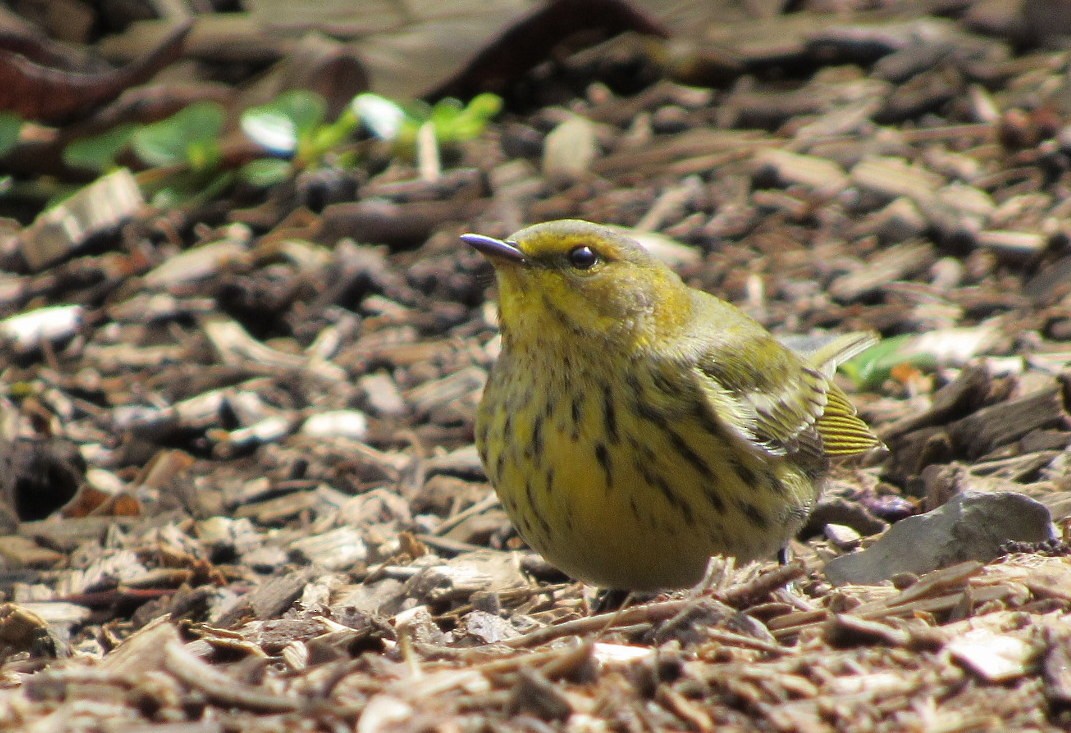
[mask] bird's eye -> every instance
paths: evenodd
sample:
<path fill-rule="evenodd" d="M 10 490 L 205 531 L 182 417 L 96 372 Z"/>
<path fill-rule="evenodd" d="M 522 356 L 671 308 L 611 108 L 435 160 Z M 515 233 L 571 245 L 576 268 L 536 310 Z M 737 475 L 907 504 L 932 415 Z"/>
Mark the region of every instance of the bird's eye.
<path fill-rule="evenodd" d="M 575 268 L 581 270 L 586 270 L 591 268 L 597 264 L 599 260 L 599 256 L 591 247 L 585 246 L 579 246 L 568 252 L 568 258 L 571 265 Z"/>

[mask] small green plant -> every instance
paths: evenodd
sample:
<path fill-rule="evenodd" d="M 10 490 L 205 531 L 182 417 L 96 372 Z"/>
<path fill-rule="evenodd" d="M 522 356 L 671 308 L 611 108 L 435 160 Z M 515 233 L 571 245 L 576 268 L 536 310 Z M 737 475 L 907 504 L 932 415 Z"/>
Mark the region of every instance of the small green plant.
<path fill-rule="evenodd" d="M 240 171 L 243 179 L 255 185 L 266 186 L 281 182 L 295 171 L 321 164 L 362 124 L 376 137 L 390 142 L 398 155 L 412 156 L 418 133 L 424 125 L 431 124 L 439 145 L 447 146 L 478 137 L 502 107 L 502 99 L 492 94 L 478 95 L 466 105 L 455 99 L 444 99 L 432 106 L 422 102 L 399 103 L 379 95 L 368 93 L 358 95 L 334 122 L 326 122 L 326 102 L 316 94 L 305 91 L 292 91 L 267 104 L 249 109 L 242 115 L 241 126 L 246 135 L 274 156 L 251 161 Z M 344 165 L 354 162 L 344 158 L 338 162 Z"/>
<path fill-rule="evenodd" d="M 142 161 L 153 166 L 183 166 L 194 172 L 201 173 L 214 170 L 220 162 L 220 151 L 219 138 L 224 119 L 224 111 L 220 105 L 210 102 L 198 102 L 182 109 L 171 117 L 142 127 L 134 132 L 131 142 L 134 151 Z"/>
<path fill-rule="evenodd" d="M 22 119 L 13 113 L 9 112 L 0 112 L 0 157 L 5 155 L 15 148 L 18 142 L 21 128 L 23 123 Z"/>
<path fill-rule="evenodd" d="M 97 135 L 74 140 L 63 149 L 63 162 L 72 167 L 105 173 L 117 166 L 117 160 L 124 150 L 128 149 L 131 139 L 140 126 L 132 123 L 118 125 Z"/>
<path fill-rule="evenodd" d="M 431 124 L 439 145 L 447 146 L 477 138 L 482 134 L 490 120 L 502 110 L 502 99 L 496 95 L 488 93 L 477 95 L 466 105 L 457 99 L 447 98 L 439 101 L 432 105 L 419 101 L 402 104 L 375 94 L 367 93 L 356 96 L 350 107 L 374 136 L 392 142 L 397 152 L 410 156 L 414 150 L 418 133 L 425 124 Z"/>
<path fill-rule="evenodd" d="M 22 123 L 21 117 L 9 112 L 0 112 L 0 159 L 15 148 L 18 142 Z M 0 175 L 0 196 L 4 195 L 12 188 L 12 179 L 8 176 Z"/>
<path fill-rule="evenodd" d="M 169 118 L 136 129 L 130 139 L 130 146 L 139 159 L 157 170 L 141 173 L 138 180 L 153 190 L 152 201 L 155 206 L 164 207 L 207 200 L 227 187 L 233 178 L 228 171 L 221 171 L 222 158 L 220 140 L 224 119 L 224 110 L 220 105 L 210 102 L 199 102 L 184 108 Z"/>
<path fill-rule="evenodd" d="M 907 365 L 923 370 L 934 370 L 937 365 L 936 356 L 932 353 L 921 351 L 916 346 L 917 336 L 908 334 L 885 339 L 840 365 L 840 370 L 853 381 L 857 388 L 864 390 L 872 390 L 879 387 L 890 378 L 894 369 L 900 366 Z"/>
<path fill-rule="evenodd" d="M 358 94 L 334 121 L 327 121 L 327 104 L 319 94 L 302 90 L 286 92 L 267 104 L 249 108 L 241 115 L 240 124 L 245 134 L 267 154 L 248 162 L 236 171 L 227 169 L 221 144 L 225 115 L 223 107 L 213 102 L 196 102 L 165 119 L 149 124 L 122 124 L 94 136 L 71 141 L 62 152 L 65 163 L 70 166 L 103 174 L 117 167 L 121 156 L 132 152 L 147 168 L 136 175 L 154 204 L 161 208 L 207 200 L 231 186 L 236 177 L 260 188 L 282 183 L 300 170 L 326 165 L 345 167 L 356 165 L 357 153 L 347 142 L 362 124 L 377 138 L 389 141 L 396 155 L 412 156 L 420 130 L 430 124 L 440 145 L 448 146 L 478 137 L 503 106 L 500 98 L 491 94 L 478 95 L 466 105 L 455 99 L 444 99 L 431 106 L 422 102 L 400 103 L 375 94 Z M 16 144 L 22 121 L 11 114 L 0 114 L 0 156 Z"/>
<path fill-rule="evenodd" d="M 283 181 L 295 171 L 318 165 L 344 142 L 358 127 L 358 119 L 348 108 L 333 122 L 326 123 L 326 103 L 321 96 L 303 89 L 285 93 L 268 104 L 247 109 L 241 116 L 241 127 L 247 136 L 274 156 L 251 161 L 244 166 L 239 175 L 248 182 L 260 186 L 269 186 Z"/>

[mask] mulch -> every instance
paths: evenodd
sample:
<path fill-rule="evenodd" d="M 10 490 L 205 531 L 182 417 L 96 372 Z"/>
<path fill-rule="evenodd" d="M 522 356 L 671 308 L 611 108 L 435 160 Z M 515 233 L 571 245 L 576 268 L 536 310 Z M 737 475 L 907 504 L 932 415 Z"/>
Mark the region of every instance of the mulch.
<path fill-rule="evenodd" d="M 1071 724 L 1071 560 L 1062 538 L 871 585 L 833 585 L 822 572 L 826 560 L 865 545 L 899 519 L 936 508 L 963 491 L 1018 491 L 1046 505 L 1060 533 L 1070 526 L 1071 283 L 1069 55 L 1009 31 L 970 3 L 948 3 L 928 15 L 791 13 L 754 21 L 747 35 L 720 37 L 669 62 L 628 37 L 543 61 L 518 81 L 541 105 L 515 104 L 480 137 L 444 155 L 440 171 L 374 153 L 359 169 L 310 171 L 258 201 L 230 200 L 176 213 L 146 210 L 119 172 L 82 204 L 95 213 L 58 251 L 50 228 L 6 219 L 0 252 L 0 467 L 0 729 L 93 731 L 470 730 L 1059 730 Z M 487 483 L 472 443 L 473 413 L 498 347 L 489 267 L 456 239 L 466 230 L 502 237 L 529 223 L 568 216 L 632 227 L 693 284 L 731 300 L 779 335 L 866 329 L 905 339 L 905 358 L 851 396 L 888 445 L 889 453 L 836 467 L 827 498 L 789 565 L 715 562 L 706 589 L 638 599 L 622 610 L 601 611 L 594 591 L 563 577 L 520 543 Z M 653 81 L 626 95 L 611 83 L 625 69 Z M 114 221 L 99 212 L 97 195 L 116 203 Z"/>

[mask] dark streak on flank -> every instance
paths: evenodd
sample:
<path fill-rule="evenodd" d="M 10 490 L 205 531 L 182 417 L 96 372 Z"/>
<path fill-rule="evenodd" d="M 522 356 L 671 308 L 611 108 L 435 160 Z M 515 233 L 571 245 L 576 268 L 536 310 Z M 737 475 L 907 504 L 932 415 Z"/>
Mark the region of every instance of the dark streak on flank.
<path fill-rule="evenodd" d="M 616 444 L 620 442 L 620 436 L 618 430 L 616 411 L 612 389 L 609 384 L 605 384 L 603 394 L 603 414 L 605 430 L 609 439 L 612 444 Z"/>
<path fill-rule="evenodd" d="M 686 500 L 679 496 L 662 476 L 658 474 L 651 468 L 651 464 L 636 460 L 634 464 L 644 479 L 646 483 L 657 488 L 669 505 L 681 513 L 687 524 L 694 527 L 695 523 L 694 511 L 691 506 Z"/>
<path fill-rule="evenodd" d="M 606 444 L 602 442 L 598 442 L 594 450 L 596 459 L 606 474 L 606 490 L 608 494 L 613 489 L 612 467 L 612 461 Z"/>
<path fill-rule="evenodd" d="M 639 443 L 637 439 L 629 435 L 629 447 L 637 458 L 634 462 L 639 473 L 646 479 L 649 473 L 648 467 L 658 463 L 658 458 L 654 456 L 654 452 L 648 444 Z M 725 501 L 718 492 L 716 483 L 711 473 L 711 479 L 699 482 L 703 489 L 703 494 L 716 513 L 725 514 Z"/>
<path fill-rule="evenodd" d="M 536 418 L 533 426 L 531 442 L 531 450 L 533 457 L 537 460 L 541 460 L 544 452 L 544 438 L 543 434 L 544 422 L 544 418 L 540 416 Z"/>
<path fill-rule="evenodd" d="M 572 357 L 567 351 L 561 357 L 561 365 L 563 373 L 567 374 L 571 374 L 574 369 Z"/>
<path fill-rule="evenodd" d="M 497 481 L 502 479 L 505 467 L 506 451 L 504 448 L 494 460 L 495 472 L 494 480 Z"/>
<path fill-rule="evenodd" d="M 569 427 L 570 429 L 571 439 L 575 442 L 579 441 L 580 437 L 580 431 L 581 401 L 579 395 L 575 395 L 571 401 L 570 414 L 572 419 Z"/>
<path fill-rule="evenodd" d="M 724 500 L 718 492 L 716 486 L 709 484 L 703 484 L 703 492 L 708 501 L 714 508 L 716 513 L 723 515 L 726 510 L 726 506 Z"/>
<path fill-rule="evenodd" d="M 667 427 L 666 432 L 674 450 L 682 456 L 699 473 L 704 477 L 708 479 L 715 479 L 715 473 L 713 469 L 702 456 L 695 452 L 682 435 L 672 429 Z"/>
<path fill-rule="evenodd" d="M 545 537 L 549 540 L 552 535 L 551 528 L 549 524 L 542 515 L 537 514 L 536 517 L 543 531 Z"/>
<path fill-rule="evenodd" d="M 633 409 L 636 414 L 654 424 L 662 430 L 668 430 L 668 422 L 666 416 L 647 402 L 640 399 L 634 399 L 633 404 Z M 638 395 L 638 392 L 633 393 Z"/>
<path fill-rule="evenodd" d="M 736 507 L 757 529 L 762 530 L 768 529 L 769 523 L 767 517 L 753 503 L 743 500 L 738 500 L 734 502 Z"/>
<path fill-rule="evenodd" d="M 758 475 L 749 465 L 735 456 L 730 456 L 729 461 L 732 469 L 747 487 L 757 487 L 760 479 Z"/>
<path fill-rule="evenodd" d="M 727 440 L 723 437 L 723 429 L 711 407 L 706 402 L 701 396 L 694 401 L 694 417 L 698 419 L 700 423 L 700 427 L 713 438 L 718 438 L 723 441 Z"/>
<path fill-rule="evenodd" d="M 654 387 L 663 394 L 672 398 L 677 398 L 681 396 L 681 391 L 679 386 L 670 380 L 664 372 L 660 371 L 652 371 L 651 381 Z"/>
<path fill-rule="evenodd" d="M 628 440 L 629 448 L 634 455 L 639 455 L 646 464 L 650 466 L 657 463 L 657 457 L 652 447 L 645 443 L 640 443 L 636 437 L 629 435 Z"/>

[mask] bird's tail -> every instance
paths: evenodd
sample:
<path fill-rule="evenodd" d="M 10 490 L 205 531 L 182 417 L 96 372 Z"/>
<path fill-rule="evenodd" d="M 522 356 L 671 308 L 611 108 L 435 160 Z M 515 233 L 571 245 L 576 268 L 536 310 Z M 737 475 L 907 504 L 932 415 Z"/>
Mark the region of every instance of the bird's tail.
<path fill-rule="evenodd" d="M 822 438 L 825 453 L 831 456 L 860 454 L 882 445 L 881 441 L 860 417 L 842 390 L 831 381 L 827 391 L 827 403 L 823 414 L 816 419 L 815 426 Z M 820 371 L 827 379 L 831 379 L 838 366 L 878 342 L 876 335 L 864 331 L 823 337 L 811 337 L 808 344 L 789 345 L 797 350 L 811 366 Z"/>
<path fill-rule="evenodd" d="M 800 351 L 810 365 L 823 373 L 827 378 L 831 378 L 837 367 L 844 362 L 852 358 L 878 342 L 878 338 L 875 334 L 867 332 L 853 332 L 822 337 L 822 340 L 809 348 Z"/>

